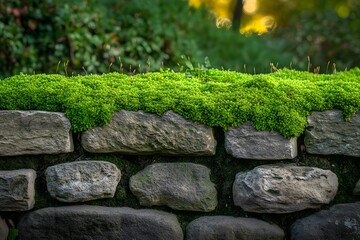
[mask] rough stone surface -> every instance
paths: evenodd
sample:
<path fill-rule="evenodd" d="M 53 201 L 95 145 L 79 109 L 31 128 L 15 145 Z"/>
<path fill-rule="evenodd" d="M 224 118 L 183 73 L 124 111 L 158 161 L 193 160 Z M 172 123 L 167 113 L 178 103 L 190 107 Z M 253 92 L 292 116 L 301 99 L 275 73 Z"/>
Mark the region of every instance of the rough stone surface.
<path fill-rule="evenodd" d="M 277 132 L 261 131 L 255 130 L 253 126 L 248 122 L 236 128 L 230 128 L 225 134 L 225 146 L 227 153 L 231 155 L 236 158 L 251 159 L 268 160 L 272 160 L 291 159 L 297 157 L 297 138 L 286 139 Z"/>
<path fill-rule="evenodd" d="M 166 205 L 174 209 L 180 210 L 199 211 L 208 212 L 214 210 L 217 205 L 217 193 L 213 183 L 210 181 L 210 170 L 206 167 L 201 165 L 190 163 L 158 163 L 147 166 L 146 168 L 130 178 L 130 188 L 132 192 L 138 199 L 141 205 L 145 206 L 162 205 Z"/>
<path fill-rule="evenodd" d="M 72 135 L 70 131 L 71 126 L 70 122 L 63 113 L 38 111 L 10 111 L 0 111 L 0 156 L 6 156 L 32 154 L 56 154 L 72 152 L 73 148 Z"/>
<path fill-rule="evenodd" d="M 211 216 L 209 217 L 201 217 L 195 220 L 188 224 L 186 231 L 187 240 L 258 240 L 283 240 L 285 235 L 283 230 L 277 226 L 268 223 L 257 219 L 251 218 L 236 218 L 228 216 Z"/>
<path fill-rule="evenodd" d="M 26 211 L 32 209 L 35 203 L 35 186 L 36 172 L 31 169 L 20 169 L 22 170 L 4 171 L 0 171 L 0 211 Z"/>
<path fill-rule="evenodd" d="M 110 198 L 114 196 L 116 189 L 121 177 L 121 172 L 114 164 L 102 161 L 75 161 L 75 162 L 60 164 L 48 167 L 45 173 L 47 184 L 47 188 L 51 196 L 62 202 L 81 202 L 103 198 Z"/>
<path fill-rule="evenodd" d="M 7 240 L 8 235 L 9 231 L 9 229 L 4 219 L 0 217 L 0 240 Z"/>
<path fill-rule="evenodd" d="M 103 127 L 97 127 L 89 130 L 83 133 L 81 142 L 84 148 L 89 152 L 99 152 L 103 153 L 116 152 L 128 154 L 152 154 L 175 155 L 215 155 L 216 141 L 214 137 L 212 128 L 185 120 L 180 116 L 172 111 L 168 111 L 161 117 L 140 111 L 136 112 L 126 111 L 123 110 L 116 113 L 109 124 Z"/>
<path fill-rule="evenodd" d="M 360 157 L 360 112 L 353 116 L 351 118 L 349 122 L 345 121 L 341 111 L 337 110 L 331 110 L 324 112 L 315 112 L 307 118 L 308 126 L 305 132 L 305 140 L 306 152 L 314 154 L 321 154 L 326 155 L 335 154 Z"/>
<path fill-rule="evenodd" d="M 353 240 L 360 239 L 360 201 L 355 203 L 343 204 L 338 204 L 333 206 L 328 210 L 324 210 L 309 216 L 302 219 L 297 220 L 293 225 L 291 231 L 291 239 L 294 240 L 340 240 Z"/>
<path fill-rule="evenodd" d="M 353 194 L 356 195 L 360 195 L 360 179 L 356 184 L 355 189 L 354 187 Z"/>
<path fill-rule="evenodd" d="M 309 208 L 318 208 L 323 204 L 327 204 L 336 196 L 338 185 L 338 181 L 337 177 L 333 172 L 313 167 L 304 167 L 292 165 L 286 165 L 280 164 L 278 165 L 265 165 L 259 166 L 248 172 L 241 172 L 237 174 L 233 186 L 233 198 L 235 205 L 242 207 L 245 211 L 263 213 L 288 213 L 298 211 Z"/>
<path fill-rule="evenodd" d="M 20 240 L 32 240 L 36 239 L 57 240 L 86 240 L 90 239 L 103 240 L 114 240 L 133 239 L 140 240 L 144 239 L 149 240 L 183 240 L 183 234 L 179 223 L 175 215 L 169 213 L 153 210 L 137 210 L 129 208 L 116 208 L 97 206 L 88 206 L 84 205 L 80 206 L 73 206 L 53 208 L 45 208 L 31 212 L 24 217 L 18 225 Z"/>

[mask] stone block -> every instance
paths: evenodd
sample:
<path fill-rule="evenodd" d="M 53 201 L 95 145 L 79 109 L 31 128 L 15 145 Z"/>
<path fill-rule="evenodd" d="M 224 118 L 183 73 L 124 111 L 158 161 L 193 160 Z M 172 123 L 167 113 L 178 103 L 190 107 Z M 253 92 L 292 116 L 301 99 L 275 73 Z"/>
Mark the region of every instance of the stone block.
<path fill-rule="evenodd" d="M 319 112 L 315 112 L 310 116 L 307 119 L 308 126 L 305 132 L 305 138 L 304 140 L 307 152 L 312 154 L 329 155 L 343 155 L 360 157 L 360 112 L 351 117 L 350 121 L 346 122 L 341 111 L 337 110 L 329 110 L 331 111 Z"/>
<path fill-rule="evenodd" d="M 357 181 L 359 182 L 357 182 L 355 187 L 353 191 L 353 194 L 356 195 L 360 195 L 360 180 Z"/>
<path fill-rule="evenodd" d="M 219 239 L 224 240 L 283 240 L 285 235 L 283 230 L 277 226 L 257 219 L 251 218 L 238 218 L 227 216 L 207 216 L 205 217 L 201 217 L 189 223 L 187 227 L 186 232 L 187 240 L 215 240 Z"/>
<path fill-rule="evenodd" d="M 48 167 L 45 173 L 47 184 L 47 188 L 51 196 L 62 202 L 81 202 L 103 198 L 110 198 L 114 196 L 116 189 L 121 177 L 121 172 L 114 164 L 103 161 L 76 161 L 74 162 L 60 164 Z"/>
<path fill-rule="evenodd" d="M 4 219 L 0 217 L 0 240 L 7 240 L 8 235 L 9 233 L 9 229 L 6 223 L 5 219 Z"/>
<path fill-rule="evenodd" d="M 0 211 L 26 211 L 32 209 L 35 203 L 35 186 L 36 172 L 31 169 L 20 169 L 22 170 L 4 171 L 0 171 Z"/>
<path fill-rule="evenodd" d="M 262 131 L 258 131 L 251 125 L 252 124 L 248 122 L 238 127 L 230 128 L 225 134 L 225 148 L 228 154 L 236 158 L 250 159 L 265 160 L 272 160 L 291 159 L 297 157 L 297 138 L 287 139 L 276 132 Z"/>
<path fill-rule="evenodd" d="M 44 208 L 29 213 L 22 218 L 18 226 L 19 230 L 19 240 L 26 240 L 42 239 L 51 240 L 69 240 L 73 239 L 80 240 L 87 240 L 91 239 L 102 240 L 144 239 L 149 240 L 183 240 L 183 234 L 179 223 L 175 215 L 161 211 L 144 209 L 138 209 L 96 206 L 78 205 L 80 206 L 71 206 L 52 208 Z"/>
<path fill-rule="evenodd" d="M 202 165 L 190 163 L 157 163 L 147 166 L 146 168 L 130 178 L 130 189 L 143 206 L 166 205 L 174 209 L 180 210 L 209 212 L 215 209 L 217 205 L 217 192 L 214 185 L 210 179 L 210 169 Z"/>
<path fill-rule="evenodd" d="M 298 220 L 292 225 L 291 232 L 291 240 L 311 240 L 318 239 L 335 240 L 360 239 L 360 201 L 355 203 L 339 204 L 333 206 L 328 210 L 324 210 L 316 213 L 304 218 Z"/>
<path fill-rule="evenodd" d="M 289 213 L 311 208 L 318 208 L 322 205 L 327 204 L 335 197 L 338 187 L 338 181 L 337 177 L 333 172 L 313 167 L 306 167 L 291 165 L 280 164 L 276 165 L 263 165 L 246 172 L 241 172 L 237 174 L 233 186 L 233 199 L 236 206 L 241 206 L 245 211 L 263 213 Z"/>
<path fill-rule="evenodd" d="M 192 156 L 215 155 L 216 141 L 214 137 L 212 128 L 188 121 L 172 111 L 168 111 L 161 117 L 140 111 L 134 112 L 122 110 L 116 113 L 108 125 L 91 129 L 82 134 L 81 142 L 86 151 L 97 153 L 107 153 L 114 152 L 126 154 L 151 154 L 174 155 L 188 155 Z"/>
<path fill-rule="evenodd" d="M 4 111 L 0 111 L 0 156 L 9 156 L 31 154 L 56 154 L 72 152 L 73 150 L 73 145 L 70 121 L 65 116 L 63 113 L 38 111 L 19 111 L 8 110 Z"/>

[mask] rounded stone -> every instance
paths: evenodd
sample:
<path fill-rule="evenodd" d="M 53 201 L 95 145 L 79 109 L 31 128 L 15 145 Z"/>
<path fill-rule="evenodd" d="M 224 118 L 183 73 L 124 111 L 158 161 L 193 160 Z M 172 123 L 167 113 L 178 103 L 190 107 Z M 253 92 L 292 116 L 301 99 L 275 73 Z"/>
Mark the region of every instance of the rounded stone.
<path fill-rule="evenodd" d="M 60 164 L 48 167 L 45 173 L 47 184 L 47 188 L 51 196 L 62 202 L 81 202 L 103 198 L 110 198 L 114 196 L 116 189 L 121 177 L 121 172 L 114 164 L 103 161 L 76 161 L 74 162 Z"/>

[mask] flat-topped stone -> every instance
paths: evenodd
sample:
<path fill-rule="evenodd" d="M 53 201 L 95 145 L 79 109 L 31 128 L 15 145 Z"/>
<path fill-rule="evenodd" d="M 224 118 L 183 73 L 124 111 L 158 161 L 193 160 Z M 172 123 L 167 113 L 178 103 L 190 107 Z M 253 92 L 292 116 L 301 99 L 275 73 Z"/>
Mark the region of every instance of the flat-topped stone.
<path fill-rule="evenodd" d="M 36 172 L 31 169 L 22 169 L 20 170 L 4 171 L 0 171 L 0 211 L 25 211 L 29 210 L 33 208 L 35 203 L 35 186 Z"/>
<path fill-rule="evenodd" d="M 141 209 L 137 210 L 129 208 L 108 207 L 80 205 L 78 206 L 72 206 L 52 208 L 44 208 L 29 213 L 22 218 L 18 226 L 19 230 L 19 240 L 26 240 L 42 239 L 51 240 L 86 240 L 90 239 L 103 240 L 143 239 L 152 240 L 183 240 L 183 234 L 179 223 L 175 215 L 161 211 L 146 209 Z"/>
<path fill-rule="evenodd" d="M 64 113 L 55 112 L 33 111 L 21 111 L 5 110 L 0 112 L 0 156 L 9 156 L 31 154 L 56 154 L 72 152 L 73 150 L 73 146 L 70 121 L 65 117 Z"/>
<path fill-rule="evenodd" d="M 138 199 L 141 205 L 146 206 L 156 206 L 166 205 L 171 208 L 179 210 L 198 211 L 208 212 L 214 210 L 217 205 L 217 192 L 214 185 L 210 179 L 210 169 L 202 165 L 190 163 L 157 163 L 146 166 L 146 168 L 130 178 L 130 189 L 132 192 Z"/>
<path fill-rule="evenodd" d="M 285 235 L 283 230 L 276 225 L 267 223 L 267 222 L 252 218 L 238 218 L 227 216 L 208 216 L 204 217 L 201 217 L 189 223 L 186 230 L 186 234 L 187 240 L 215 240 L 219 239 L 226 240 L 283 240 Z"/>
<path fill-rule="evenodd" d="M 103 198 L 110 198 L 114 196 L 116 189 L 121 177 L 121 172 L 114 164 L 103 161 L 74 161 L 76 162 L 65 163 L 52 166 L 47 168 L 45 173 L 47 184 L 47 188 L 51 196 L 62 202 L 81 202 Z"/>
<path fill-rule="evenodd" d="M 258 131 L 251 125 L 252 124 L 248 122 L 240 126 L 231 128 L 225 133 L 225 148 L 228 154 L 236 158 L 250 159 L 267 160 L 272 160 L 291 159 L 297 157 L 297 138 L 286 139 L 277 132 L 262 131 Z"/>
<path fill-rule="evenodd" d="M 334 154 L 352 156 L 360 157 L 360 112 L 351 117 L 349 122 L 345 121 L 342 112 L 338 110 L 329 110 L 331 111 L 319 112 L 315 112 L 310 116 L 307 119 L 308 126 L 305 132 L 305 139 L 304 139 L 307 153 L 329 155 Z"/>
<path fill-rule="evenodd" d="M 135 112 L 122 110 L 123 111 L 116 112 L 111 121 L 108 125 L 91 129 L 82 134 L 81 142 L 86 151 L 90 152 L 107 153 L 114 152 L 128 154 L 152 154 L 175 155 L 192 155 L 196 156 L 207 155 L 215 155 L 216 142 L 212 128 L 186 120 L 172 111 L 168 111 L 162 116 L 146 113 L 142 111 Z"/>
<path fill-rule="evenodd" d="M 355 203 L 339 204 L 333 206 L 328 210 L 324 210 L 316 213 L 304 218 L 298 220 L 292 225 L 291 234 L 291 240 L 312 240 L 316 239 L 335 240 L 351 240 L 360 239 L 360 201 Z"/>
<path fill-rule="evenodd" d="M 338 180 L 336 175 L 331 171 L 313 167 L 305 167 L 293 165 L 279 164 L 275 165 L 263 165 L 246 172 L 241 172 L 237 174 L 233 185 L 233 199 L 236 206 L 241 206 L 245 211 L 263 213 L 289 213 L 310 208 L 318 208 L 324 204 L 328 204 L 336 195 L 338 187 Z"/>

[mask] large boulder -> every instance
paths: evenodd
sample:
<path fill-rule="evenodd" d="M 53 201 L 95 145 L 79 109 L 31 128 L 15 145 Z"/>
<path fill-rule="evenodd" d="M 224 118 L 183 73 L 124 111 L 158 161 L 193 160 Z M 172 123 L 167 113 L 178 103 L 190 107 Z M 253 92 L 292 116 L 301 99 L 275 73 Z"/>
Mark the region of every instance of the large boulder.
<path fill-rule="evenodd" d="M 114 196 L 116 189 L 121 177 L 121 172 L 114 164 L 103 161 L 74 161 L 76 162 L 65 163 L 52 166 L 46 169 L 45 173 L 47 184 L 47 188 L 51 196 L 62 202 L 81 202 L 103 198 L 110 198 Z"/>
<path fill-rule="evenodd" d="M 215 155 L 216 141 L 214 137 L 212 128 L 208 127 L 188 121 L 172 111 L 168 111 L 161 117 L 140 111 L 134 112 L 122 110 L 116 113 L 109 124 L 103 127 L 96 127 L 87 131 L 82 134 L 81 142 L 86 151 L 91 152 L 104 153 L 115 152 L 127 154 L 152 154 L 175 155 Z"/>
<path fill-rule="evenodd" d="M 297 138 L 293 138 L 287 139 L 282 136 L 276 132 L 262 131 L 258 131 L 248 122 L 240 126 L 231 128 L 225 133 L 225 148 L 228 154 L 236 158 L 250 159 L 267 160 L 272 160 L 291 159 L 297 157 Z"/>
<path fill-rule="evenodd" d="M 140 240 L 144 239 L 151 240 L 183 240 L 183 234 L 179 223 L 175 215 L 169 213 L 153 210 L 137 210 L 129 208 L 117 208 L 97 206 L 90 206 L 83 205 L 79 206 L 72 206 L 52 208 L 45 208 L 28 213 L 20 222 L 18 226 L 19 230 L 19 240 L 26 240 L 42 239 L 51 240 L 86 240 L 90 239 L 103 240 L 137 239 Z"/>
<path fill-rule="evenodd" d="M 338 110 L 329 110 L 331 111 L 319 112 L 315 112 L 310 116 L 307 119 L 308 126 L 305 132 L 305 144 L 307 153 L 328 155 L 333 154 L 352 156 L 360 157 L 360 112 L 353 116 L 351 118 L 349 122 L 345 122 L 342 112 Z"/>
<path fill-rule="evenodd" d="M 25 211 L 29 210 L 33 208 L 35 203 L 35 186 L 36 172 L 31 169 L 22 169 L 20 170 L 4 171 L 0 171 L 0 211 Z"/>
<path fill-rule="evenodd" d="M 360 239 L 360 201 L 355 203 L 341 204 L 334 205 L 328 210 L 324 210 L 316 213 L 307 217 L 297 220 L 293 225 L 291 231 L 291 240 L 324 240 L 322 239 L 330 240 L 351 240 Z"/>
<path fill-rule="evenodd" d="M 0 111 L 0 156 L 6 156 L 32 154 L 56 154 L 72 152 L 73 150 L 73 145 L 70 121 L 67 119 L 63 113 L 38 111 L 13 111 L 8 110 L 4 111 Z"/>
<path fill-rule="evenodd" d="M 236 206 L 241 206 L 245 211 L 263 213 L 288 213 L 302 210 L 310 208 L 317 208 L 324 204 L 328 204 L 336 195 L 338 187 L 338 181 L 337 177 L 333 172 L 313 167 L 304 167 L 292 165 L 286 165 L 281 164 L 277 165 L 265 165 L 259 166 L 250 171 L 237 173 L 233 186 L 233 199 Z"/>
<path fill-rule="evenodd" d="M 180 210 L 197 211 L 201 211 L 208 212 L 214 210 L 217 205 L 217 192 L 214 185 L 210 179 L 210 170 L 206 167 L 201 165 L 190 163 L 158 163 L 147 166 L 146 168 L 130 178 L 130 189 L 132 192 L 138 199 L 141 205 L 145 206 L 162 205 L 166 205 L 174 209 Z"/>
<path fill-rule="evenodd" d="M 201 217 L 189 223 L 187 227 L 186 232 L 187 240 L 216 240 L 220 239 L 225 240 L 283 240 L 285 235 L 283 230 L 276 225 L 270 224 L 266 222 L 256 219 L 252 218 L 238 218 L 227 216 L 207 216 L 205 217 Z"/>

